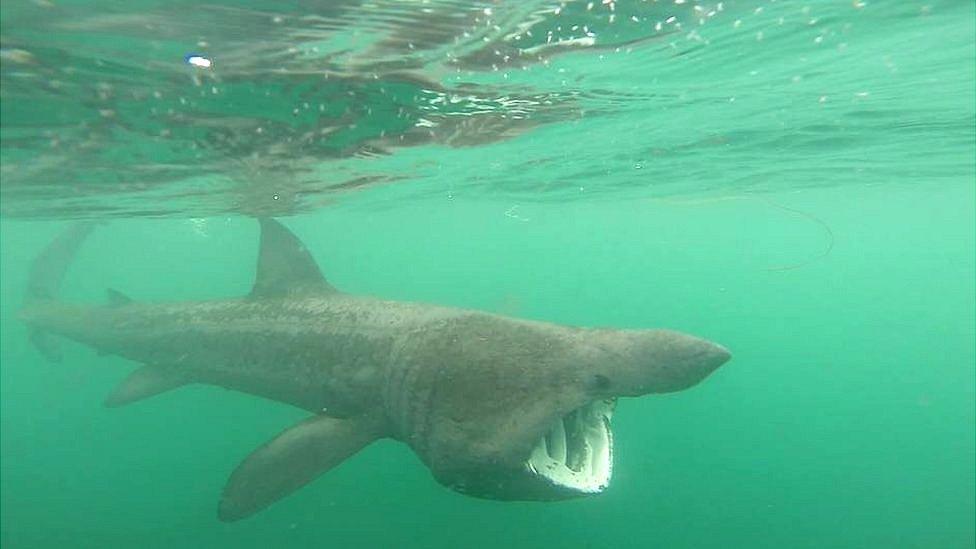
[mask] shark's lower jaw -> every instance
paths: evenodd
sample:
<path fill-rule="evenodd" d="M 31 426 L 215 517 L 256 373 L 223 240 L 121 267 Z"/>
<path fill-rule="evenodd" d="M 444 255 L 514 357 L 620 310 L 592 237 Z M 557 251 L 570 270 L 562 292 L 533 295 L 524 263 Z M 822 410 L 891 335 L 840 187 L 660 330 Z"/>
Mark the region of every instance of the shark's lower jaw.
<path fill-rule="evenodd" d="M 614 400 L 596 400 L 574 410 L 556 421 L 537 443 L 525 464 L 528 472 L 557 489 L 583 496 L 602 492 L 609 484 L 612 472 L 612 434 L 610 422 L 614 406 Z"/>

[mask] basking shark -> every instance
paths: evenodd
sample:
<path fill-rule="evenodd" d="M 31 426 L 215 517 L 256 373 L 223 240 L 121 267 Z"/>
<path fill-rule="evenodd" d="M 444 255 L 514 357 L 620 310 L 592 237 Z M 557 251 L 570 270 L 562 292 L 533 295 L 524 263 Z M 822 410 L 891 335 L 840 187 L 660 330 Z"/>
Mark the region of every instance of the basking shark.
<path fill-rule="evenodd" d="M 610 422 L 616 398 L 684 390 L 698 383 L 730 358 L 728 350 L 714 343 L 675 331 L 580 328 L 512 318 L 470 310 L 347 295 L 330 285 L 301 241 L 277 221 L 261 218 L 260 248 L 253 290 L 244 298 L 198 302 L 140 303 L 110 289 L 108 305 L 69 304 L 58 299 L 59 285 L 79 246 L 93 227 L 85 223 L 69 227 L 35 260 L 21 318 L 29 325 L 34 343 L 48 357 L 58 359 L 55 334 L 143 364 L 120 383 L 106 399 L 109 406 L 121 406 L 191 383 L 211 384 L 289 404 L 313 413 L 309 418 L 285 430 L 245 458 L 228 479 L 218 507 L 218 517 L 228 522 L 244 518 L 297 490 L 379 438 L 392 438 L 409 445 L 442 485 L 471 496 L 505 500 L 556 500 L 599 494 L 609 485 L 612 467 L 612 434 Z"/>

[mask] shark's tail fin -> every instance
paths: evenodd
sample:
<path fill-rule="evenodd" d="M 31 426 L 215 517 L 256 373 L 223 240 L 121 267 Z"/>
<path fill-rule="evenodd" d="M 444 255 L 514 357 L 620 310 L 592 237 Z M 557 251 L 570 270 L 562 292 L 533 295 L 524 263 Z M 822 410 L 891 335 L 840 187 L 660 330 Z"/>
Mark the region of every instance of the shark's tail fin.
<path fill-rule="evenodd" d="M 64 276 L 82 243 L 96 225 L 92 222 L 79 222 L 71 225 L 53 240 L 35 259 L 31 267 L 24 306 L 25 309 L 40 302 L 57 299 Z M 48 333 L 38 328 L 33 328 L 30 338 L 32 342 L 44 356 L 53 361 L 60 361 L 61 355 L 59 347 Z"/>
<path fill-rule="evenodd" d="M 31 268 L 27 293 L 27 302 L 56 298 L 62 281 L 67 270 L 84 240 L 90 233 L 94 227 L 94 222 L 79 222 L 71 225 L 55 238 L 35 259 Z"/>

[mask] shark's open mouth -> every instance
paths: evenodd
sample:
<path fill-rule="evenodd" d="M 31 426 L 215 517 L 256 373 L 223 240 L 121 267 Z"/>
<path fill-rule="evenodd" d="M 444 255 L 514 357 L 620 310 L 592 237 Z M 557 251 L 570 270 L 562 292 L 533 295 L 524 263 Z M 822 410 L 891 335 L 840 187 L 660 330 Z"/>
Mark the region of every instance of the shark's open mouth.
<path fill-rule="evenodd" d="M 612 435 L 610 424 L 614 404 L 614 400 L 598 400 L 589 403 L 558 419 L 540 439 L 525 464 L 530 472 L 545 479 L 554 485 L 580 493 L 599 493 L 609 485 L 612 469 Z"/>

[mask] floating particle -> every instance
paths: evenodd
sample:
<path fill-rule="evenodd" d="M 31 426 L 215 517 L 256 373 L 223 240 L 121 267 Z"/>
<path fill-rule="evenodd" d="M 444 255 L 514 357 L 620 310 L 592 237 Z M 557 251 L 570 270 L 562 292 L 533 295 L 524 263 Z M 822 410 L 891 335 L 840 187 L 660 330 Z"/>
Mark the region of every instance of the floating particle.
<path fill-rule="evenodd" d="M 208 69 L 212 67 L 213 63 L 212 60 L 204 56 L 197 54 L 187 54 L 184 58 L 185 62 L 190 65 L 200 68 Z"/>

